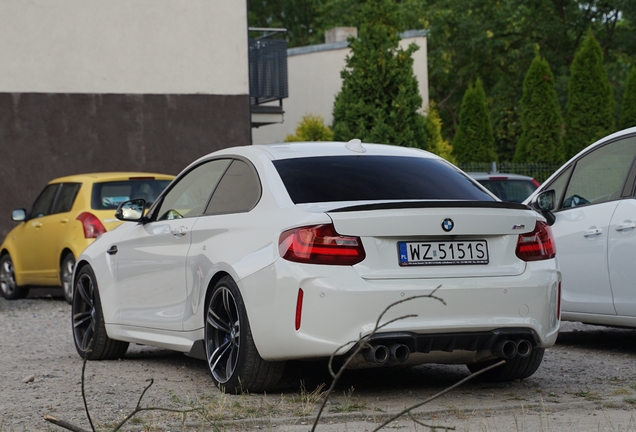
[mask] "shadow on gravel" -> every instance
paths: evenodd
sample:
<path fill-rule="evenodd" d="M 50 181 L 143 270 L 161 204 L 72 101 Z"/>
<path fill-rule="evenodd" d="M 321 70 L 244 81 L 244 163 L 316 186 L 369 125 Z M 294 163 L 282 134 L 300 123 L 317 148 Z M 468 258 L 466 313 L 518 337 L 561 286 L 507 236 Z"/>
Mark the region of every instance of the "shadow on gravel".
<path fill-rule="evenodd" d="M 334 390 L 334 394 L 341 394 L 354 388 L 357 394 L 368 396 L 376 396 L 388 397 L 392 395 L 418 393 L 422 391 L 429 393 L 435 393 L 453 385 L 470 374 L 467 368 L 463 365 L 449 365 L 431 364 L 411 367 L 385 367 L 355 370 L 349 370 L 342 376 Z M 332 381 L 327 368 L 327 362 L 288 362 L 286 369 L 283 383 L 279 391 L 292 392 L 298 392 L 301 380 L 306 391 L 310 392 L 324 384 L 325 389 Z M 503 389 L 518 385 L 520 381 L 513 383 L 491 383 L 476 379 L 463 385 L 462 390 L 466 392 L 474 391 L 479 392 L 485 389 Z"/>
<path fill-rule="evenodd" d="M 30 287 L 28 296 L 25 298 L 30 299 L 47 299 L 64 300 L 62 288 L 40 287 Z"/>
<path fill-rule="evenodd" d="M 607 328 L 594 326 L 587 330 L 579 330 L 563 332 L 559 334 L 557 341 L 557 346 L 568 346 L 568 347 L 602 351 L 612 351 L 624 354 L 636 354 L 636 344 L 633 343 L 636 339 L 636 329 Z"/>

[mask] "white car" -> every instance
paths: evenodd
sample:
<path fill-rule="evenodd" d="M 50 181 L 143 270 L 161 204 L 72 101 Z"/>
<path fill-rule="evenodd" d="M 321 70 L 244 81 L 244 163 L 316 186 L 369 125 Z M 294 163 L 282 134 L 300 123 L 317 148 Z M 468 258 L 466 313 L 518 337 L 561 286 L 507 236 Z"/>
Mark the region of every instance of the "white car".
<path fill-rule="evenodd" d="M 395 146 L 364 144 L 354 139 L 348 143 L 295 143 L 228 148 L 208 155 L 191 164 L 166 189 L 144 216 L 144 203 L 140 199 L 121 203 L 117 217 L 128 222 L 98 238 L 78 259 L 74 275 L 73 334 L 79 356 L 97 360 L 123 357 L 130 342 L 172 349 L 207 360 L 214 382 L 224 390 L 258 392 L 273 388 L 281 377 L 286 360 L 327 358 L 337 352 L 340 358 L 352 350 L 361 336 L 369 336 L 382 312 L 391 304 L 412 297 L 434 293 L 446 303 L 430 298 L 419 298 L 396 305 L 384 316 L 383 323 L 408 315 L 412 316 L 390 322 L 369 339 L 369 347 L 354 361 L 355 367 L 433 363 L 467 364 L 472 371 L 482 369 L 499 358 L 507 358 L 507 364 L 489 372 L 492 380 L 509 380 L 530 377 L 540 365 L 545 348 L 555 343 L 559 327 L 560 279 L 551 232 L 542 215 L 522 204 L 501 202 L 456 167 L 429 152 Z"/>
<path fill-rule="evenodd" d="M 552 227 L 556 241 L 563 281 L 562 315 L 564 320 L 612 326 L 636 327 L 636 163 L 636 128 L 631 128 L 613 134 L 594 143 L 573 157 L 542 184 L 525 202 L 537 206 L 537 196 L 553 189 L 555 198 L 553 208 L 544 210 L 545 217 L 555 220 Z"/>

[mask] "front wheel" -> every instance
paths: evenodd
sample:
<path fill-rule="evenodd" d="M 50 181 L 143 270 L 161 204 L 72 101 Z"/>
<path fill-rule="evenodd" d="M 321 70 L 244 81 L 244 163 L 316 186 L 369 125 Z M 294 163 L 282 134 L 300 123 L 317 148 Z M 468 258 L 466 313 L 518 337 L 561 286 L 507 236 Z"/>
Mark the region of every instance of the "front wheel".
<path fill-rule="evenodd" d="M 501 382 L 527 378 L 534 374 L 541 364 L 545 350 L 541 348 L 534 348 L 527 357 L 517 356 L 511 359 L 506 359 L 506 363 L 499 367 L 490 370 L 480 375 L 482 379 L 493 382 Z M 492 360 L 471 364 L 467 364 L 468 369 L 473 373 L 477 372 L 491 365 L 501 361 L 501 359 Z"/>
<path fill-rule="evenodd" d="M 206 355 L 210 372 L 214 381 L 218 387 L 230 393 L 253 392 L 263 392 L 275 386 L 282 376 L 285 362 L 269 362 L 262 359 L 255 346 L 242 297 L 236 284 L 231 277 L 226 276 L 218 282 L 206 304 L 206 312 L 205 335 Z"/>
<path fill-rule="evenodd" d="M 72 304 L 73 294 L 73 283 L 72 279 L 75 262 L 74 257 L 72 253 L 67 253 L 62 260 L 60 271 L 60 279 L 63 290 L 65 300 L 70 304 Z"/>
<path fill-rule="evenodd" d="M 88 360 L 111 360 L 123 357 L 130 343 L 110 339 L 106 333 L 102 307 L 99 295 L 97 281 L 91 266 L 84 266 L 79 271 L 75 281 L 74 293 L 72 303 L 72 326 L 74 342 L 79 355 Z"/>
<path fill-rule="evenodd" d="M 24 298 L 28 295 L 29 289 L 24 287 L 19 287 L 16 282 L 14 268 L 10 255 L 6 254 L 0 260 L 0 290 L 4 298 L 11 300 Z"/>

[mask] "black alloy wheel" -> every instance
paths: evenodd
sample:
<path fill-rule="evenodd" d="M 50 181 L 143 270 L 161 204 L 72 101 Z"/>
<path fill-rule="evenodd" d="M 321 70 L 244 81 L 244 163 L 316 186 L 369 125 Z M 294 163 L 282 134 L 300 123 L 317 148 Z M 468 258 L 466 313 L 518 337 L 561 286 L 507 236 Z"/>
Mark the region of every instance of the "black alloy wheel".
<path fill-rule="evenodd" d="M 250 327 L 242 298 L 236 284 L 231 277 L 226 276 L 217 283 L 207 303 L 206 311 L 205 334 L 206 355 L 210 372 L 214 381 L 218 387 L 232 393 L 249 392 L 262 392 L 276 385 L 282 376 L 285 362 L 269 362 L 262 359 L 258 353 L 253 341 Z"/>
<path fill-rule="evenodd" d="M 128 348 L 129 342 L 112 340 L 107 336 L 96 278 L 91 266 L 84 266 L 79 270 L 75 281 L 72 305 L 72 315 L 73 337 L 77 352 L 83 358 L 90 360 L 109 360 L 123 357 Z"/>

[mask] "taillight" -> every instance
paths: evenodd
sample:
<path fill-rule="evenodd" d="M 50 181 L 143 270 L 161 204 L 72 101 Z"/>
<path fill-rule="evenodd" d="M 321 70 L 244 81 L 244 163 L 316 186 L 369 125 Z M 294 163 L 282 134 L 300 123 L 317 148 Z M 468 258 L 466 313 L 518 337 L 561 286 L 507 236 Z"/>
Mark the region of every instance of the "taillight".
<path fill-rule="evenodd" d="M 556 250 L 555 241 L 550 227 L 544 221 L 537 221 L 533 232 L 519 235 L 516 250 L 516 256 L 522 260 L 527 261 L 536 261 L 554 258 L 556 254 Z"/>
<path fill-rule="evenodd" d="M 281 234 L 279 242 L 279 250 L 282 257 L 289 261 L 313 264 L 342 265 L 354 265 L 365 259 L 365 252 L 359 237 L 339 235 L 332 224 L 296 228 L 286 231 Z"/>
<path fill-rule="evenodd" d="M 80 221 L 82 224 L 83 229 L 85 238 L 89 239 L 96 238 L 107 231 L 101 222 L 96 216 L 91 213 L 87 212 L 82 212 L 76 219 Z"/>

